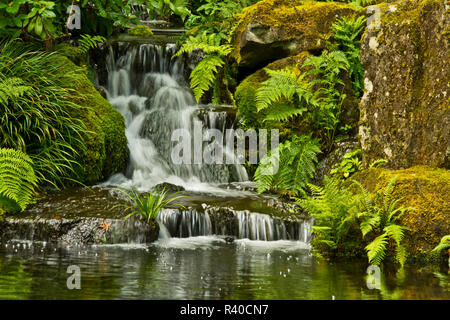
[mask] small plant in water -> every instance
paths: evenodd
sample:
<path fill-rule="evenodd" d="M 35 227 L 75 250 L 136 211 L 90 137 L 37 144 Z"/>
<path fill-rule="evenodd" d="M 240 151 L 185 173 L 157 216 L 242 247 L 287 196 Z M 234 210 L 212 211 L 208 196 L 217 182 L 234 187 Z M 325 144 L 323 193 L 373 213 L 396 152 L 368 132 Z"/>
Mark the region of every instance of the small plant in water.
<path fill-rule="evenodd" d="M 122 192 L 131 200 L 132 204 L 130 205 L 125 204 L 114 206 L 117 207 L 124 207 L 128 211 L 132 211 L 124 218 L 127 219 L 136 214 L 140 215 L 141 217 L 145 219 L 146 223 L 149 223 L 156 220 L 159 214 L 162 210 L 170 205 L 177 207 L 184 208 L 184 206 L 178 203 L 177 204 L 177 200 L 187 197 L 178 192 L 168 195 L 164 187 L 162 191 L 157 191 L 154 193 L 144 194 L 140 194 L 137 189 L 133 187 L 131 190 L 126 189 L 122 188 L 117 188 Z"/>

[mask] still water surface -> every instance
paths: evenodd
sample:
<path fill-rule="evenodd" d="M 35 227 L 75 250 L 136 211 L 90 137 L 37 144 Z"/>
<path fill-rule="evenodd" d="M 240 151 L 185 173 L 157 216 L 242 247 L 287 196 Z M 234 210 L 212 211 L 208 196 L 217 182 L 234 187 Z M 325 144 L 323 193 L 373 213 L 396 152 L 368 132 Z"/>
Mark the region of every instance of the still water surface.
<path fill-rule="evenodd" d="M 232 245 L 217 237 L 194 237 L 185 239 L 174 238 L 148 245 L 108 245 L 75 247 L 53 246 L 40 242 L 12 242 L 0 244 L 0 299 L 333 299 L 422 299 L 450 299 L 450 275 L 444 270 L 407 266 L 402 273 L 384 267 L 380 281 L 380 289 L 368 289 L 366 282 L 367 263 L 363 261 L 348 261 L 344 263 L 328 263 L 312 257 L 308 246 L 303 242 L 283 241 L 266 242 L 262 241 L 236 240 Z M 66 283 L 68 277 L 67 268 L 71 265 L 78 265 L 81 271 L 81 290 L 68 290 Z"/>

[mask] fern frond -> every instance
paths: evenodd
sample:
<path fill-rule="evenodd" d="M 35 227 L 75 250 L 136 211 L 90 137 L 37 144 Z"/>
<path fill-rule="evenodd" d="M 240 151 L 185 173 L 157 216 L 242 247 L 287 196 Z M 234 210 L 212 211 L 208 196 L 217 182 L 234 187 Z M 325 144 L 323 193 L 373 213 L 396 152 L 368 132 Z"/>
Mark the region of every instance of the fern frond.
<path fill-rule="evenodd" d="M 257 90 L 256 95 L 256 107 L 258 111 L 260 111 L 268 107 L 275 102 L 280 102 L 283 98 L 287 101 L 291 101 L 294 95 L 297 91 L 299 87 L 296 74 L 292 71 L 288 69 L 278 70 L 272 70 L 265 68 L 264 70 L 268 73 L 269 77 L 266 81 L 262 83 L 261 87 Z"/>
<path fill-rule="evenodd" d="M 385 233 L 383 233 L 372 241 L 372 242 L 365 247 L 369 261 L 371 264 L 378 265 L 381 263 L 384 258 L 386 254 L 386 248 L 388 241 L 388 235 Z"/>
<path fill-rule="evenodd" d="M 33 164 L 30 158 L 22 152 L 17 150 L 11 149 L 0 148 L 0 195 L 1 195 L 16 202 L 21 209 L 23 211 L 30 202 L 33 196 L 34 188 L 37 184 L 37 178 L 33 169 Z"/>
<path fill-rule="evenodd" d="M 288 119 L 297 115 L 302 115 L 306 110 L 307 112 L 307 108 L 297 108 L 292 105 L 288 104 L 274 103 L 264 119 L 264 121 L 283 121 L 288 120 Z"/>
<path fill-rule="evenodd" d="M 450 235 L 446 235 L 441 239 L 439 244 L 432 250 L 432 253 L 439 253 L 443 251 L 444 250 L 449 250 L 450 248 Z"/>
<path fill-rule="evenodd" d="M 378 160 L 374 160 L 369 166 L 369 169 L 374 168 L 376 168 L 386 164 L 387 162 L 387 160 L 381 159 L 376 159 Z"/>
<path fill-rule="evenodd" d="M 13 78 L 8 78 L 4 79 L 0 78 L 0 104 L 8 104 L 9 101 L 14 101 L 21 97 L 26 93 L 31 90 L 31 87 L 25 85 L 22 79 L 15 77 L 11 77 Z"/>
<path fill-rule="evenodd" d="M 79 43 L 80 43 L 79 49 L 84 53 L 86 53 L 91 49 L 97 48 L 99 43 L 102 43 L 106 41 L 106 38 L 98 35 L 92 36 L 88 34 L 83 34 L 85 35 L 81 35 L 81 39 L 79 39 Z"/>
<path fill-rule="evenodd" d="M 216 77 L 216 73 L 218 72 L 218 68 L 222 67 L 225 64 L 222 58 L 216 55 L 208 55 L 201 61 L 199 63 L 192 72 L 190 76 L 191 82 L 191 88 L 193 89 L 194 95 L 197 101 L 203 96 L 204 92 L 210 88 Z"/>
<path fill-rule="evenodd" d="M 225 45 L 220 45 L 220 40 L 216 38 L 214 34 L 207 35 L 205 31 L 201 36 L 196 36 L 198 37 L 191 36 L 185 41 L 181 47 L 172 57 L 172 59 L 181 55 L 185 53 L 190 53 L 196 50 L 200 50 L 207 54 L 213 54 L 221 56 L 227 56 L 233 51 L 233 47 L 227 44 Z"/>

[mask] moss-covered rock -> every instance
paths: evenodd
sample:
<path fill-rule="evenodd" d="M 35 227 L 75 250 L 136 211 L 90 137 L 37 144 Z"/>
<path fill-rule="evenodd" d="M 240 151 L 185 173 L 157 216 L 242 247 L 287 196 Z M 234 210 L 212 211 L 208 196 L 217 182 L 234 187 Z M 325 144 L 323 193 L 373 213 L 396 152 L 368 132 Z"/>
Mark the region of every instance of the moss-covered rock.
<path fill-rule="evenodd" d="M 384 189 L 393 177 L 397 176 L 395 186 L 392 197 L 396 199 L 401 199 L 398 205 L 406 207 L 410 206 L 416 209 L 412 211 L 409 211 L 398 221 L 410 229 L 405 235 L 404 241 L 409 257 L 418 258 L 429 254 L 432 249 L 436 246 L 444 235 L 450 234 L 450 171 L 445 169 L 438 169 L 425 166 L 416 166 L 405 170 L 391 170 L 379 168 L 366 170 L 355 174 L 352 178 L 362 183 L 369 192 L 375 192 Z"/>
<path fill-rule="evenodd" d="M 127 33 L 132 36 L 147 37 L 149 37 L 153 35 L 153 33 L 151 29 L 147 26 L 141 25 L 137 25 L 127 30 Z"/>
<path fill-rule="evenodd" d="M 260 67 L 275 60 L 297 54 L 303 51 L 311 51 L 323 49 L 331 34 L 330 28 L 336 19 L 355 14 L 356 10 L 353 6 L 344 3 L 289 0 L 264 0 L 244 9 L 242 13 L 237 15 L 238 22 L 233 35 L 233 42 L 234 50 L 232 54 L 240 66 L 254 68 Z"/>
<path fill-rule="evenodd" d="M 86 184 L 93 184 L 103 180 L 115 173 L 123 171 L 126 167 L 129 154 L 125 132 L 125 124 L 124 119 L 120 113 L 112 107 L 110 103 L 105 99 L 101 95 L 95 88 L 93 84 L 88 78 L 86 68 L 82 68 L 79 72 L 85 72 L 80 81 L 73 84 L 73 88 L 80 94 L 70 100 L 83 107 L 71 116 L 81 119 L 88 131 L 81 137 L 86 147 L 85 150 L 78 150 L 80 167 L 75 178 Z M 64 59 L 65 70 L 60 70 L 62 74 L 68 70 L 72 70 L 79 67 L 66 57 L 60 54 L 54 55 L 54 59 Z"/>
<path fill-rule="evenodd" d="M 360 121 L 359 132 L 364 164 L 368 164 L 376 159 L 383 158 L 389 161 L 389 168 L 400 169 L 421 164 L 440 167 L 450 168 L 450 73 L 447 65 L 450 60 L 449 41 L 446 34 L 449 30 L 448 7 L 443 0 L 404 0 L 393 3 L 378 4 L 381 12 L 379 29 L 375 23 L 369 26 L 363 36 L 361 50 L 362 60 L 365 70 L 365 92 L 360 104 Z"/>

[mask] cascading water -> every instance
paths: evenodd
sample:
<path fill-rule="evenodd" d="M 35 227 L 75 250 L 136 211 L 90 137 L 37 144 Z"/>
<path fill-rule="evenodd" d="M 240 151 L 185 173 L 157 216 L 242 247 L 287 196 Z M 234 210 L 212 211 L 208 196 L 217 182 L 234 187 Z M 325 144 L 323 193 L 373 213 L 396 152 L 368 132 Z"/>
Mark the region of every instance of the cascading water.
<path fill-rule="evenodd" d="M 308 243 L 311 237 L 311 221 L 296 221 L 290 222 L 264 214 L 255 213 L 247 211 L 240 211 L 228 210 L 228 218 L 226 222 L 222 217 L 215 215 L 217 208 L 208 208 L 203 212 L 199 212 L 195 210 L 179 210 L 167 209 L 162 211 L 159 215 L 158 219 L 160 224 L 164 229 L 164 238 L 173 237 L 187 237 L 198 236 L 221 235 L 233 236 L 239 239 L 261 240 L 265 241 L 286 240 L 296 240 Z M 219 212 L 220 215 L 225 212 Z"/>
<path fill-rule="evenodd" d="M 126 175 L 120 174 L 111 177 L 107 184 L 133 186 L 146 192 L 159 183 L 166 182 L 184 186 L 187 190 L 200 191 L 211 191 L 211 183 L 215 184 L 249 180 L 243 165 L 207 164 L 173 164 L 171 157 L 171 152 L 177 142 L 171 141 L 173 130 L 184 129 L 192 138 L 192 146 L 199 141 L 194 141 L 194 127 L 200 122 L 203 128 L 217 129 L 224 133 L 230 123 L 226 119 L 226 112 L 207 111 L 206 118 L 201 106 L 197 105 L 184 79 L 184 66 L 181 58 L 171 59 L 176 50 L 176 44 L 157 45 L 153 44 L 132 45 L 127 43 L 119 44 L 119 50 L 110 45 L 106 61 L 108 75 L 106 87 L 107 100 L 124 116 L 126 123 L 126 134 L 130 151 L 130 158 Z M 208 141 L 202 141 L 203 146 L 207 145 Z M 126 46 L 125 50 L 121 50 L 120 46 Z"/>
<path fill-rule="evenodd" d="M 233 129 L 234 121 L 229 107 L 224 106 L 220 108 L 196 104 L 186 80 L 185 63 L 182 57 L 171 59 L 176 50 L 176 44 L 134 44 L 126 42 L 119 42 L 107 47 L 106 67 L 107 76 L 96 84 L 104 85 L 107 98 L 111 103 L 124 117 L 130 157 L 126 173 L 113 175 L 105 184 L 126 187 L 135 187 L 142 191 L 148 191 L 158 184 L 165 182 L 183 186 L 186 190 L 205 192 L 216 195 L 223 193 L 229 196 L 229 191 L 218 186 L 225 183 L 247 181 L 248 177 L 244 167 L 235 161 L 235 164 L 174 164 L 171 157 L 172 150 L 177 142 L 172 141 L 172 133 L 178 129 L 183 129 L 191 138 L 193 146 L 199 143 L 193 136 L 200 123 L 201 129 L 216 129 L 226 138 L 226 129 Z M 273 240 L 296 240 L 309 242 L 311 234 L 309 221 L 298 221 L 290 222 L 263 214 L 226 208 L 215 209 L 203 207 L 204 210 L 186 209 L 166 209 L 159 214 L 158 221 L 160 228 L 159 238 L 219 235 L 228 235 L 243 239 L 272 241 Z M 207 141 L 199 141 L 203 149 L 211 142 Z M 222 146 L 222 151 L 227 152 L 227 148 Z"/>

